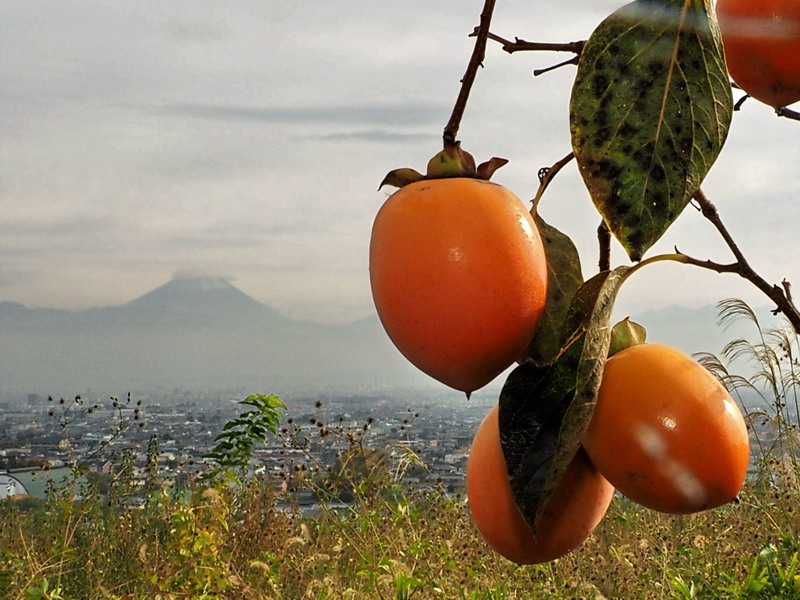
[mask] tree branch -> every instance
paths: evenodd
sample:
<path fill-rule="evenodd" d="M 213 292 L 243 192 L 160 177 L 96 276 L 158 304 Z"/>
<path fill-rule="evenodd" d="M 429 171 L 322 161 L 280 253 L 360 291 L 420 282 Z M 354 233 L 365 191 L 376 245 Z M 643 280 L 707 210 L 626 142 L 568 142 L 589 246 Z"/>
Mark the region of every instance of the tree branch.
<path fill-rule="evenodd" d="M 508 40 L 494 34 L 489 33 L 487 37 L 493 41 L 500 43 L 504 51 L 510 54 L 521 51 L 542 51 L 571 52 L 579 55 L 581 52 L 586 42 L 585 40 L 566 43 L 558 43 L 530 42 L 517 38 L 513 41 Z"/>
<path fill-rule="evenodd" d="M 794 120 L 800 121 L 800 112 L 790 109 L 786 107 L 776 109 L 776 113 L 779 117 L 783 117 L 788 118 Z"/>
<path fill-rule="evenodd" d="M 800 334 L 800 312 L 793 302 L 790 283 L 784 279 L 781 285 L 770 284 L 754 271 L 722 222 L 716 207 L 708 198 L 700 188 L 694 195 L 704 217 L 710 221 L 722 236 L 737 261 L 729 264 L 722 264 L 707 260 L 699 260 L 688 256 L 676 250 L 684 258 L 684 262 L 721 273 L 734 273 L 751 282 L 769 298 L 777 307 L 773 312 L 774 314 L 783 313 L 789 321 L 796 332 Z"/>
<path fill-rule="evenodd" d="M 445 148 L 455 144 L 459 128 L 478 69 L 483 64 L 491 20 L 496 0 L 486 0 L 481 15 L 480 24 L 476 32 L 472 32 L 476 39 L 471 58 L 464 76 L 461 81 L 461 88 L 453 109 L 451 116 L 443 132 L 443 141 Z"/>

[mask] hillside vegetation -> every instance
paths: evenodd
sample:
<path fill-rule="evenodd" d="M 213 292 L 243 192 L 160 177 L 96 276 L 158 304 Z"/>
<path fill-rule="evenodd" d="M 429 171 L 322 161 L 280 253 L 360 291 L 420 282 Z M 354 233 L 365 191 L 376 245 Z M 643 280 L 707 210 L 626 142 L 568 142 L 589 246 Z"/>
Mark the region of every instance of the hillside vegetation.
<path fill-rule="evenodd" d="M 416 488 L 402 476 L 410 468 L 425 468 L 413 454 L 392 463 L 384 449 L 368 447 L 358 429 L 319 427 L 318 437 L 339 436 L 348 442 L 335 467 L 305 468 L 300 465 L 268 476 L 254 476 L 249 467 L 254 445 L 277 433 L 296 448 L 307 448 L 315 441 L 299 438 L 290 419 L 281 420 L 282 403 L 275 396 L 252 396 L 242 402 L 252 408 L 225 426 L 209 459 L 209 469 L 187 488 L 175 489 L 158 479 L 157 459 L 147 465 L 151 475 L 143 490 L 133 490 L 130 465 L 122 461 L 102 494 L 92 478 L 70 488 L 52 489 L 45 500 L 0 500 L 0 597 L 17 600 L 102 599 L 367 599 L 435 599 L 490 600 L 550 598 L 690 599 L 800 598 L 800 370 L 797 355 L 797 337 L 784 331 L 760 332 L 757 344 L 735 339 L 719 359 L 708 354 L 700 358 L 735 392 L 746 388 L 765 397 L 771 409 L 748 415 L 752 424 L 756 469 L 736 503 L 692 515 L 672 516 L 645 509 L 618 495 L 594 535 L 576 551 L 549 564 L 520 567 L 501 558 L 486 546 L 472 523 L 464 498 L 435 490 Z M 313 515 L 286 501 L 298 488 L 313 491 L 321 502 Z M 748 380 L 730 373 L 730 363 L 744 360 L 756 367 L 757 374 Z M 726 308 L 729 317 L 749 317 L 745 304 L 733 303 Z M 771 435 L 764 435 L 763 422 L 769 422 Z"/>

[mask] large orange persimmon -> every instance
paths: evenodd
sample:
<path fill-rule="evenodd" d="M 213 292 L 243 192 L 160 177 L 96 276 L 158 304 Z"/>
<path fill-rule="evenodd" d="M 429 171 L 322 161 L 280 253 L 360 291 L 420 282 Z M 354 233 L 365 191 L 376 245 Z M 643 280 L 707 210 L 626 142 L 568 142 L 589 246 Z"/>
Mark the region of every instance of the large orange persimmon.
<path fill-rule="evenodd" d="M 606 362 L 594 414 L 584 435 L 583 444 L 592 461 L 603 475 L 624 495 L 643 506 L 667 513 L 690 513 L 719 506 L 736 498 L 745 479 L 749 458 L 748 432 L 742 415 L 731 396 L 712 374 L 689 356 L 669 346 L 658 344 L 642 344 L 629 347 L 615 354 Z"/>
<path fill-rule="evenodd" d="M 590 461 L 582 448 L 578 451 L 546 505 L 535 538 L 514 499 L 499 436 L 498 405 L 489 412 L 476 432 L 468 460 L 466 480 L 469 508 L 476 526 L 488 544 L 507 559 L 520 564 L 531 564 L 551 561 L 576 548 L 588 538 L 605 515 L 613 496 L 614 488 L 598 471 Z"/>
<path fill-rule="evenodd" d="M 547 268 L 542 242 L 535 224 L 522 202 L 506 188 L 491 182 L 470 178 L 455 177 L 417 181 L 405 186 L 389 197 L 379 211 L 373 225 L 370 248 L 370 275 L 372 294 L 379 317 L 389 337 L 404 356 L 422 371 L 449 386 L 469 393 L 487 384 L 521 356 L 534 335 L 544 309 L 547 283 Z"/>
<path fill-rule="evenodd" d="M 782 107 L 800 100 L 800 0 L 717 0 L 716 11 L 723 42 L 728 70 L 734 81 L 748 94 L 774 107 Z"/>

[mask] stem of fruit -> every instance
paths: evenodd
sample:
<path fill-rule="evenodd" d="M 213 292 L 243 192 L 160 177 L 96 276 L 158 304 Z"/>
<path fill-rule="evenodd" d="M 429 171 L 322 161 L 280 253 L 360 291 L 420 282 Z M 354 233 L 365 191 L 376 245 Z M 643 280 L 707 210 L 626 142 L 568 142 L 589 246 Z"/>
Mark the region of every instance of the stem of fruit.
<path fill-rule="evenodd" d="M 496 0 L 486 0 L 481 14 L 480 23 L 476 33 L 472 33 L 476 38 L 472 54 L 466 71 L 461 81 L 461 88 L 453 109 L 451 116 L 443 132 L 443 141 L 445 149 L 455 144 L 459 128 L 478 69 L 482 66 L 485 55 L 491 20 Z"/>
<path fill-rule="evenodd" d="M 611 234 L 606 222 L 602 220 L 597 230 L 599 249 L 599 258 L 598 265 L 600 271 L 610 270 L 611 266 Z"/>

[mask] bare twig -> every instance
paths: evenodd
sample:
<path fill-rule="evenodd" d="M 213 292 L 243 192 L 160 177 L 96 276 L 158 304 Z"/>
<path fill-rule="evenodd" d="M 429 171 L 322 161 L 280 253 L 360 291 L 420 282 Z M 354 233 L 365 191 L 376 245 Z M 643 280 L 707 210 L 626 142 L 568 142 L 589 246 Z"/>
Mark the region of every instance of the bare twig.
<path fill-rule="evenodd" d="M 476 39 L 472 54 L 466 71 L 461 81 L 461 88 L 453 109 L 451 116 L 443 132 L 443 141 L 445 148 L 455 144 L 459 127 L 465 111 L 471 89 L 477 74 L 478 68 L 483 65 L 491 20 L 496 0 L 486 0 L 483 8 L 477 33 L 473 33 Z"/>
<path fill-rule="evenodd" d="M 800 112 L 790 109 L 787 107 L 781 107 L 774 110 L 777 116 L 800 121 Z M 749 94 L 745 93 L 734 105 L 734 111 L 740 110 L 745 101 L 751 97 Z M 731 88 L 738 89 L 744 91 L 739 85 L 732 81 L 731 82 Z"/>
<path fill-rule="evenodd" d="M 532 74 L 537 77 L 567 65 L 577 65 L 581 56 L 577 55 L 569 59 L 545 68 L 539 69 L 535 69 Z"/>
<path fill-rule="evenodd" d="M 524 51 L 542 51 L 571 52 L 579 55 L 581 52 L 586 42 L 585 40 L 565 43 L 530 42 L 516 38 L 512 41 L 503 38 L 490 32 L 487 37 L 491 40 L 501 44 L 503 50 L 510 54 L 515 52 Z"/>
<path fill-rule="evenodd" d="M 702 190 L 698 189 L 694 196 L 704 217 L 710 221 L 722 236 L 737 261 L 729 264 L 722 264 L 707 260 L 698 260 L 679 252 L 684 258 L 683 262 L 722 273 L 735 273 L 754 284 L 760 290 L 777 305 L 774 314 L 783 313 L 789 321 L 796 332 L 800 334 L 800 312 L 793 302 L 789 282 L 784 279 L 781 285 L 770 284 L 754 271 L 722 222 L 716 207 L 707 197 Z"/>
<path fill-rule="evenodd" d="M 800 112 L 790 109 L 786 107 L 776 109 L 776 113 L 778 116 L 800 121 Z"/>

